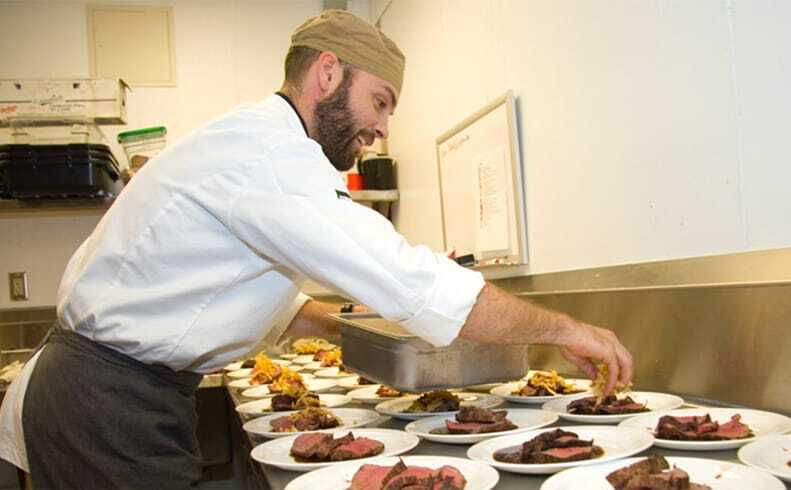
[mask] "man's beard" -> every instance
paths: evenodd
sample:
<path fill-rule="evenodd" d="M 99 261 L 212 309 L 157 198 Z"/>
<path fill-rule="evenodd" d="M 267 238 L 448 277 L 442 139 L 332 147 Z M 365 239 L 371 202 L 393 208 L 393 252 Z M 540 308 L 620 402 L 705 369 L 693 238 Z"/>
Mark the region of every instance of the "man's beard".
<path fill-rule="evenodd" d="M 316 132 L 317 140 L 327 157 L 337 170 L 342 171 L 348 170 L 354 165 L 357 158 L 357 150 L 354 146 L 357 136 L 365 131 L 360 128 L 349 106 L 349 91 L 352 83 L 353 69 L 349 67 L 344 67 L 343 80 L 333 93 L 325 99 L 317 103 L 314 113 L 316 124 Z"/>

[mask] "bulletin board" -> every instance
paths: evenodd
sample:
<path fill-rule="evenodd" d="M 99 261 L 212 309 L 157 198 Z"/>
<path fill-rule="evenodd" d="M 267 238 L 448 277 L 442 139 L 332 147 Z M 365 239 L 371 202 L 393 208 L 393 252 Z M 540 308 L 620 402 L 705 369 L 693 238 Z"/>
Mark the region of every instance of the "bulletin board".
<path fill-rule="evenodd" d="M 516 118 L 514 93 L 509 91 L 439 137 L 436 142 L 442 212 L 444 244 L 446 250 L 455 250 L 457 256 L 474 254 L 477 268 L 494 265 L 516 265 L 527 264 L 527 238 L 525 222 L 525 204 Z"/>

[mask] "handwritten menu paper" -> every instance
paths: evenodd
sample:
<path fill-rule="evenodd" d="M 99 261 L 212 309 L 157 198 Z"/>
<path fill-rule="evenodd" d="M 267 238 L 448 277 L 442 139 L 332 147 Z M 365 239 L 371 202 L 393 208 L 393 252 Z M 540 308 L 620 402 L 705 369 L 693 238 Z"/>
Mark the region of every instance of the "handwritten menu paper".
<path fill-rule="evenodd" d="M 508 195 L 505 147 L 501 146 L 478 158 L 476 199 L 477 225 L 475 236 L 475 254 L 482 260 L 500 257 L 508 252 L 510 243 L 509 218 L 506 195 Z"/>

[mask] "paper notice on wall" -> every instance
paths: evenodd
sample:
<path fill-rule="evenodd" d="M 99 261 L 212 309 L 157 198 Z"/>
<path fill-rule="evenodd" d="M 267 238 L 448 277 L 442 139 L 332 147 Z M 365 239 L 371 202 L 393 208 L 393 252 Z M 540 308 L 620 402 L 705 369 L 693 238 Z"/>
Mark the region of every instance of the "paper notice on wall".
<path fill-rule="evenodd" d="M 510 229 L 507 202 L 508 195 L 505 147 L 498 147 L 478 157 L 478 164 L 477 168 L 478 180 L 476 199 L 477 224 L 476 231 L 476 254 L 481 261 L 501 257 L 507 254 L 510 248 Z"/>

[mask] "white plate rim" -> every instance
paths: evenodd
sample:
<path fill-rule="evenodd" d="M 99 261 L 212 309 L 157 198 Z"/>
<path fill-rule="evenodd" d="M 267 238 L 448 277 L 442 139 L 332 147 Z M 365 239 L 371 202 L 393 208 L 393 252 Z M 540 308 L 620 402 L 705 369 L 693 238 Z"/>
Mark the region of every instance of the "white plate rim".
<path fill-rule="evenodd" d="M 791 461 L 791 435 L 772 435 L 758 438 L 758 439 L 741 447 L 737 453 L 738 459 L 745 465 L 764 471 L 768 472 L 784 481 L 791 482 L 791 466 L 788 466 L 788 462 Z M 758 455 L 753 453 L 771 449 L 774 444 L 781 446 L 789 446 L 781 449 L 787 450 L 788 455 L 784 469 L 781 471 L 771 466 L 765 465 L 758 461 L 752 459 Z"/>
<path fill-rule="evenodd" d="M 651 409 L 647 412 L 640 412 L 632 414 L 600 415 L 593 415 L 571 414 L 566 411 L 566 407 L 568 403 L 579 398 L 591 397 L 590 393 L 575 394 L 577 395 L 552 400 L 543 404 L 541 409 L 557 412 L 561 418 L 569 421 L 576 422 L 603 424 L 616 424 L 626 419 L 642 415 L 676 409 L 684 404 L 684 399 L 674 394 L 656 392 L 640 391 L 632 391 L 623 394 L 631 396 L 647 396 L 664 398 L 672 401 L 675 406 L 661 409 Z"/>
<path fill-rule="evenodd" d="M 542 404 L 557 399 L 570 399 L 574 397 L 590 393 L 591 380 L 575 378 L 565 378 L 567 382 L 582 383 L 587 385 L 583 391 L 577 393 L 547 396 L 521 396 L 509 394 L 507 395 L 498 393 L 495 391 L 504 391 L 506 388 L 509 393 L 513 391 L 517 385 L 528 382 L 525 380 L 521 380 L 504 383 L 490 390 L 489 393 L 501 397 L 510 402 L 525 404 Z"/>
<path fill-rule="evenodd" d="M 407 413 L 392 409 L 393 406 L 397 406 L 415 400 L 422 395 L 410 395 L 396 398 L 381 402 L 375 406 L 375 410 L 381 414 L 404 420 L 414 420 L 421 418 L 455 414 L 459 410 L 447 412 L 425 412 Z M 498 407 L 504 403 L 503 399 L 494 395 L 482 393 L 470 392 L 454 392 L 454 395 L 460 396 L 475 397 L 472 403 L 467 401 L 467 405 L 486 408 L 490 409 Z M 462 400 L 462 405 L 466 402 Z"/>
<path fill-rule="evenodd" d="M 377 434 L 388 434 L 393 437 L 401 438 L 404 442 L 403 446 L 389 452 L 385 446 L 385 453 L 370 457 L 351 460 L 356 462 L 363 461 L 367 463 L 378 458 L 401 455 L 413 449 L 419 444 L 420 440 L 417 436 L 394 429 L 368 428 L 359 427 L 350 429 L 314 431 L 321 433 L 331 433 L 335 437 L 342 436 L 350 432 L 356 437 L 367 437 L 375 440 Z M 306 472 L 321 468 L 343 464 L 350 461 L 298 463 L 300 462 L 286 463 L 260 459 L 256 453 L 263 451 L 262 447 L 268 448 L 281 446 L 289 448 L 295 439 L 302 433 L 287 437 L 274 439 L 257 445 L 251 450 L 250 455 L 257 462 L 273 466 L 288 471 Z"/>
<path fill-rule="evenodd" d="M 445 456 L 423 455 L 402 455 L 397 457 L 380 457 L 365 461 L 361 464 L 357 461 L 347 461 L 345 465 L 340 465 L 318 470 L 301 475 L 287 484 L 285 490 L 300 490 L 314 487 L 298 486 L 304 482 L 310 482 L 327 474 L 334 473 L 342 474 L 357 470 L 363 464 L 394 465 L 400 458 L 408 465 L 439 467 L 443 465 L 458 466 L 470 467 L 481 474 L 481 479 L 487 480 L 485 485 L 476 490 L 492 490 L 499 482 L 500 476 L 496 469 L 482 463 L 464 458 Z M 324 490 L 345 490 L 350 482 L 346 481 L 343 487 L 335 488 L 327 488 Z"/>
<path fill-rule="evenodd" d="M 522 432 L 526 432 L 542 428 L 557 422 L 559 417 L 556 413 L 535 409 L 517 409 L 510 408 L 502 410 L 507 410 L 510 418 L 512 413 L 523 414 L 533 413 L 540 414 L 546 414 L 548 418 L 540 424 L 520 427 L 511 430 L 487 433 L 475 434 L 432 434 L 429 432 L 418 431 L 419 425 L 438 423 L 455 419 L 455 415 L 442 415 L 434 417 L 427 417 L 414 420 L 408 423 L 404 428 L 405 431 L 416 435 L 423 439 L 435 442 L 449 444 L 471 444 L 483 440 L 506 435 L 516 434 Z"/>
<path fill-rule="evenodd" d="M 515 434 L 511 434 L 484 440 L 470 447 L 467 451 L 467 457 L 505 471 L 524 474 L 548 474 L 576 467 L 601 464 L 626 458 L 644 451 L 653 445 L 653 436 L 643 431 L 630 428 L 626 429 L 610 425 L 586 425 L 582 426 L 547 427 Z M 593 439 L 595 444 L 596 435 L 585 435 L 596 431 L 619 432 L 631 432 L 636 439 L 642 441 L 626 452 L 610 456 L 606 453 L 600 457 L 595 459 L 568 462 L 536 464 L 506 463 L 495 460 L 492 455 L 497 450 L 516 445 L 531 439 L 542 433 L 556 429 L 578 433 L 582 439 Z M 502 444 L 508 440 L 508 444 L 497 448 L 497 444 Z M 486 446 L 495 446 L 494 450 Z M 476 454 L 480 452 L 484 455 Z"/>
<path fill-rule="evenodd" d="M 655 438 L 655 446 L 670 449 L 692 451 L 712 451 L 736 449 L 762 438 L 780 435 L 791 431 L 791 418 L 773 412 L 744 408 L 702 407 L 696 407 L 644 413 L 620 422 L 618 425 L 637 428 L 653 433 L 656 423 L 648 431 L 648 424 L 643 420 L 657 418 L 667 415 L 678 416 L 701 415 L 706 413 L 714 414 L 712 418 L 722 420 L 736 414 L 755 414 L 785 419 L 788 425 L 786 431 L 777 433 L 759 434 L 749 438 L 717 441 L 685 441 Z"/>

